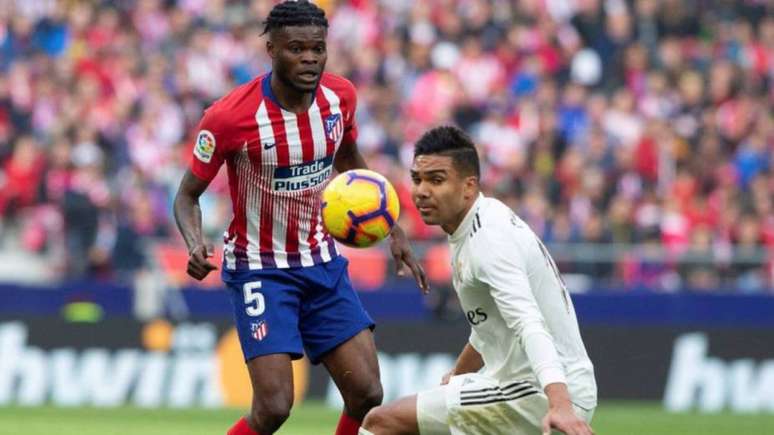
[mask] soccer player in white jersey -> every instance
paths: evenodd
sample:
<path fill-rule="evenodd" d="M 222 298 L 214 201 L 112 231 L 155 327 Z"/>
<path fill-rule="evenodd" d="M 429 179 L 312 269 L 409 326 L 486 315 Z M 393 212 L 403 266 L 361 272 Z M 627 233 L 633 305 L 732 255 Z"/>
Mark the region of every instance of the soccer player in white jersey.
<path fill-rule="evenodd" d="M 596 406 L 596 385 L 592 366 L 581 338 L 572 301 L 546 248 L 525 223 L 500 201 L 486 197 L 479 192 L 479 161 L 475 146 L 462 131 L 454 127 L 438 127 L 424 134 L 416 144 L 412 169 L 413 199 L 426 225 L 439 225 L 447 234 L 452 251 L 453 283 L 472 332 L 454 367 L 443 379 L 440 386 L 371 410 L 361 428 L 360 435 L 430 434 L 509 435 L 549 434 L 552 430 L 571 435 L 593 434 L 589 424 Z"/>

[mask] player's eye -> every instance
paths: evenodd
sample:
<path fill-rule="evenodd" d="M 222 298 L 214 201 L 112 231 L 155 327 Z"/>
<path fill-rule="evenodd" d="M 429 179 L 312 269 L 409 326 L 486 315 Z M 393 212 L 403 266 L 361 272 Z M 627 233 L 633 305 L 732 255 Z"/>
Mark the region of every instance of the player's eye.
<path fill-rule="evenodd" d="M 316 46 L 314 50 L 316 54 L 321 54 L 325 52 L 325 47 L 323 46 Z"/>
<path fill-rule="evenodd" d="M 432 184 L 437 185 L 438 185 L 442 184 L 444 180 L 441 178 L 436 177 L 436 178 L 431 179 Z"/>
<path fill-rule="evenodd" d="M 296 46 L 291 46 L 290 49 L 291 52 L 295 54 L 299 54 L 302 51 L 300 47 Z"/>
<path fill-rule="evenodd" d="M 421 181 L 422 180 L 418 177 L 412 177 L 412 181 L 414 185 L 419 185 Z"/>

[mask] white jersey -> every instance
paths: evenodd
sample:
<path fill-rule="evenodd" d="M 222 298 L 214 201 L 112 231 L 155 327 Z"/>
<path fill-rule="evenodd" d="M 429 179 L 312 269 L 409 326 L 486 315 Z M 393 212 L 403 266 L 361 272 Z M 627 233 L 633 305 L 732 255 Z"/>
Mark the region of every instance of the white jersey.
<path fill-rule="evenodd" d="M 498 200 L 480 195 L 449 240 L 452 250 L 453 282 L 471 329 L 470 344 L 481 354 L 485 365 L 480 373 L 501 382 L 527 380 L 543 388 L 550 383 L 559 382 L 567 384 L 573 403 L 589 410 L 596 406 L 597 394 L 593 368 L 582 341 L 572 301 L 547 250 L 532 230 L 503 203 Z"/>

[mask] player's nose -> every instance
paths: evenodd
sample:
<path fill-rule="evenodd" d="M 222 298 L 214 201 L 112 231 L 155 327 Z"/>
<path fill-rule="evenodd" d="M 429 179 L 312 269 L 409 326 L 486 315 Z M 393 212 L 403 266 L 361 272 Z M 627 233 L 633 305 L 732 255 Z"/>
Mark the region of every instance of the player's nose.
<path fill-rule="evenodd" d="M 418 198 L 425 199 L 430 196 L 430 190 L 427 182 L 422 181 L 413 185 L 414 196 Z"/>
<path fill-rule="evenodd" d="M 307 64 L 316 64 L 320 61 L 319 56 L 314 53 L 313 51 L 309 50 L 308 51 L 304 51 L 301 56 L 301 62 Z"/>

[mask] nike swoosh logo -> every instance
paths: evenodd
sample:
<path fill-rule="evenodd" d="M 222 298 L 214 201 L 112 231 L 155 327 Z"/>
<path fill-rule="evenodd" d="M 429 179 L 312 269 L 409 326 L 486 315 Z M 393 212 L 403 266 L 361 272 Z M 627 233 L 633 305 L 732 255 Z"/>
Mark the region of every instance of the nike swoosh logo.
<path fill-rule="evenodd" d="M 275 147 L 276 143 L 263 143 L 263 148 L 264 150 L 268 150 L 274 147 Z"/>

